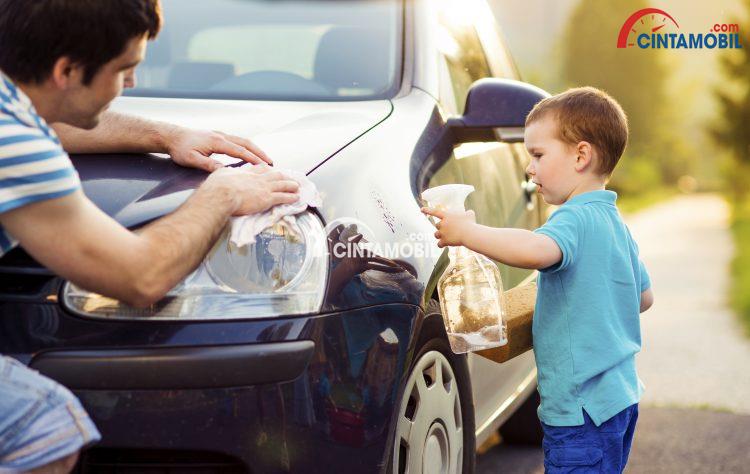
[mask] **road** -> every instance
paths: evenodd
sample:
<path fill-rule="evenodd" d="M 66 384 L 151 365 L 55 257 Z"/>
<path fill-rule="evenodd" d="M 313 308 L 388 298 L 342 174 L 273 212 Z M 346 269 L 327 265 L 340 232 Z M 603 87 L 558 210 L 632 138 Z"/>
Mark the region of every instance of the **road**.
<path fill-rule="evenodd" d="M 650 274 L 655 295 L 655 305 L 642 316 L 642 350 L 637 359 L 639 374 L 646 387 L 627 473 L 750 473 L 750 364 L 750 339 L 744 337 L 737 319 L 726 305 L 730 263 L 733 251 L 731 237 L 728 231 L 728 206 L 719 196 L 698 194 L 679 197 L 626 218 Z M 539 448 L 498 445 L 477 459 L 477 473 L 541 473 L 543 456 Z"/>

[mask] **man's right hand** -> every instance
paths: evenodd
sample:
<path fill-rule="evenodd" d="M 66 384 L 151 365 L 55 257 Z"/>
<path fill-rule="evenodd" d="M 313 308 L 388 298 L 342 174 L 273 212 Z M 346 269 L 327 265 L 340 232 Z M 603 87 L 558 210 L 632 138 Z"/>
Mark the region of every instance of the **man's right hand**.
<path fill-rule="evenodd" d="M 34 203 L 0 214 L 0 223 L 35 259 L 60 276 L 85 288 L 139 307 L 145 307 L 159 300 L 175 285 L 198 266 L 224 229 L 231 215 L 242 215 L 265 211 L 275 205 L 298 201 L 298 184 L 269 167 L 261 165 L 239 169 L 223 168 L 212 173 L 201 187 L 176 211 L 141 228 L 136 232 L 129 231 L 99 209 L 79 190 L 62 197 Z"/>
<path fill-rule="evenodd" d="M 299 184 L 295 181 L 270 167 L 266 165 L 238 167 L 224 167 L 213 172 L 207 179 L 200 189 L 204 191 L 227 193 L 233 200 L 233 206 L 231 215 L 236 216 L 260 213 L 278 204 L 290 204 L 296 202 L 299 198 Z"/>

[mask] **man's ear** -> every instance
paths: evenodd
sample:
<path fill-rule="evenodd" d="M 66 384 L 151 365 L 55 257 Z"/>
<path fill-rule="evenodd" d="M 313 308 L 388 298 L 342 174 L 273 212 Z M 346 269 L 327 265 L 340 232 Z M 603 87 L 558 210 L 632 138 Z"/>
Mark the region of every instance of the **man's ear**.
<path fill-rule="evenodd" d="M 590 143 L 585 141 L 580 141 L 576 146 L 576 151 L 577 157 L 576 161 L 575 166 L 576 171 L 581 172 L 587 169 L 588 167 L 593 166 L 594 156 L 594 152 L 593 148 Z"/>
<path fill-rule="evenodd" d="M 71 61 L 70 57 L 64 56 L 57 59 L 53 66 L 52 72 L 50 78 L 51 81 L 58 89 L 65 90 L 70 88 L 77 84 L 81 83 L 83 78 L 83 68 L 82 66 Z"/>

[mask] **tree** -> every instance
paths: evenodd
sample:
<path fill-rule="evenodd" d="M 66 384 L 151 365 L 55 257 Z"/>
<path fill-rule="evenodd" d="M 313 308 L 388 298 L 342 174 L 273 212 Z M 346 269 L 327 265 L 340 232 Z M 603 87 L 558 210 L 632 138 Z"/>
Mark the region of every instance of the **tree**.
<path fill-rule="evenodd" d="M 724 147 L 730 151 L 733 161 L 727 177 L 735 198 L 743 198 L 748 193 L 747 182 L 750 178 L 750 0 L 744 0 L 743 3 L 747 18 L 745 22 L 735 18 L 729 22 L 739 24 L 739 30 L 741 38 L 742 49 L 732 50 L 727 50 L 721 58 L 721 69 L 727 80 L 721 87 L 714 90 L 717 99 L 719 103 L 720 116 L 711 130 L 714 138 L 720 146 Z"/>
<path fill-rule="evenodd" d="M 613 184 L 616 189 L 627 192 L 641 192 L 664 181 L 673 182 L 684 172 L 685 162 L 673 156 L 675 148 L 674 132 L 666 128 L 665 119 L 670 103 L 666 89 L 670 71 L 663 59 L 664 50 L 633 47 L 618 50 L 616 43 L 619 31 L 626 19 L 635 12 L 649 6 L 644 0 L 615 0 L 604 2 L 600 0 L 581 0 L 574 10 L 563 36 L 561 73 L 567 85 L 571 87 L 589 85 L 605 90 L 621 104 L 629 119 L 630 133 L 626 159 L 622 160 L 614 176 Z"/>

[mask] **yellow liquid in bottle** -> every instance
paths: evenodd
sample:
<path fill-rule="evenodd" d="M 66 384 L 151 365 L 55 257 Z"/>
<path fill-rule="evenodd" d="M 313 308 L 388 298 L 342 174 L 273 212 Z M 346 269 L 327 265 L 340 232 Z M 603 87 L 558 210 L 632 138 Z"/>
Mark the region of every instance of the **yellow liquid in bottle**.
<path fill-rule="evenodd" d="M 497 266 L 489 258 L 462 247 L 450 247 L 449 252 L 451 262 L 439 281 L 438 290 L 449 342 L 454 353 L 462 353 L 502 346 L 507 343 L 507 330 L 504 320 L 505 313 L 502 282 Z"/>

